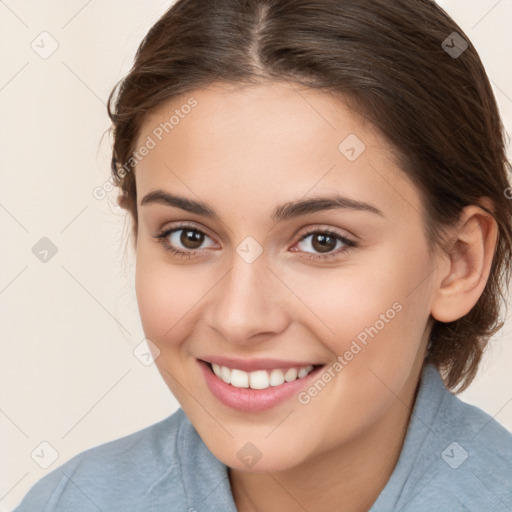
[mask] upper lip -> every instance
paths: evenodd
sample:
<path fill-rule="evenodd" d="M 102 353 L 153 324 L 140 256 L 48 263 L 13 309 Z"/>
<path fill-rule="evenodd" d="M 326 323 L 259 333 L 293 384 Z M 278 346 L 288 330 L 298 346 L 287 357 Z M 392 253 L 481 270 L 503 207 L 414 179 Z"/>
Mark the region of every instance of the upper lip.
<path fill-rule="evenodd" d="M 310 365 L 317 366 L 323 363 L 316 363 L 300 361 L 290 361 L 268 358 L 255 359 L 247 360 L 229 357 L 215 356 L 208 356 L 200 359 L 206 362 L 228 367 L 232 369 L 238 369 L 248 372 L 260 370 L 284 368 L 298 368 L 305 367 Z"/>

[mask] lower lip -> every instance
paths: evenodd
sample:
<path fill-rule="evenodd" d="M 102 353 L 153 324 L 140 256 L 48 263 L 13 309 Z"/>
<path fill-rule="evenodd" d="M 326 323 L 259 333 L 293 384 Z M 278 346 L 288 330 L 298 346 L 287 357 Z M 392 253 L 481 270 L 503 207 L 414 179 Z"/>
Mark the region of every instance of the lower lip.
<path fill-rule="evenodd" d="M 313 380 L 323 367 L 316 368 L 305 377 L 277 386 L 271 386 L 265 389 L 259 390 L 248 388 L 238 388 L 226 383 L 214 374 L 209 365 L 203 361 L 197 360 L 201 370 L 205 378 L 207 386 L 214 396 L 225 405 L 234 409 L 245 412 L 259 412 L 267 410 L 281 403 L 292 396 L 297 394 Z"/>

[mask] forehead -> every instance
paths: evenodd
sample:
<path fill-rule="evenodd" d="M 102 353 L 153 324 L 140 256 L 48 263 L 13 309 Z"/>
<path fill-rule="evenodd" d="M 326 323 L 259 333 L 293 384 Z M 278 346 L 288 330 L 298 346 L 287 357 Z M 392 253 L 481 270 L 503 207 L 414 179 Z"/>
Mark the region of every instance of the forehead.
<path fill-rule="evenodd" d="M 420 197 L 418 191 L 395 163 L 393 149 L 374 127 L 362 117 L 349 108 L 343 97 L 295 85 L 274 82 L 255 86 L 239 87 L 217 84 L 182 95 L 162 104 L 147 117 L 140 131 L 136 148 L 149 144 L 153 148 L 137 163 L 135 176 L 139 198 L 156 187 L 210 198 L 214 190 L 217 202 L 248 194 L 263 201 L 279 203 L 308 194 L 341 192 L 356 199 L 377 201 L 381 210 L 396 210 L 398 214 L 411 210 L 420 211 Z"/>

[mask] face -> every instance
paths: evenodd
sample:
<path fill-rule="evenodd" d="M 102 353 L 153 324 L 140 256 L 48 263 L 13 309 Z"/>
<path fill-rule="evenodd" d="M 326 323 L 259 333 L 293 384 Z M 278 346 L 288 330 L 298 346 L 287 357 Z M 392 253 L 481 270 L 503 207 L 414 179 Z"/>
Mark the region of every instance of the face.
<path fill-rule="evenodd" d="M 349 446 L 388 414 L 397 397 L 412 389 L 414 372 L 423 361 L 433 290 L 433 267 L 423 229 L 421 195 L 393 161 L 393 152 L 379 133 L 347 107 L 341 98 L 281 82 L 242 88 L 213 85 L 164 104 L 145 121 L 136 143 L 150 149 L 135 167 L 139 219 L 136 255 L 136 293 L 145 335 L 153 344 L 159 371 L 210 451 L 228 466 L 242 470 L 273 471 L 295 467 L 339 446 Z M 263 456 L 252 468 L 245 455 Z"/>

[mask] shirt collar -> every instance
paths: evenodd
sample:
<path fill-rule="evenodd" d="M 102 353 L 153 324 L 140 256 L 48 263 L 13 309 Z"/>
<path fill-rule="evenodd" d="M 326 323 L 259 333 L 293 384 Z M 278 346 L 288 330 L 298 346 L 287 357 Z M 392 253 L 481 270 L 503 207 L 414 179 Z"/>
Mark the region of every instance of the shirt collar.
<path fill-rule="evenodd" d="M 438 445 L 449 444 L 449 433 L 440 431 L 436 421 L 444 399 L 452 395 L 446 388 L 439 372 L 434 365 L 426 363 L 423 367 L 416 398 L 411 414 L 407 431 L 399 458 L 393 472 L 386 485 L 368 512 L 376 512 L 394 510 L 399 510 L 407 504 L 415 495 L 417 491 L 414 482 L 427 481 L 437 473 L 436 467 L 440 459 L 440 454 L 432 447 L 427 447 L 434 439 Z"/>

